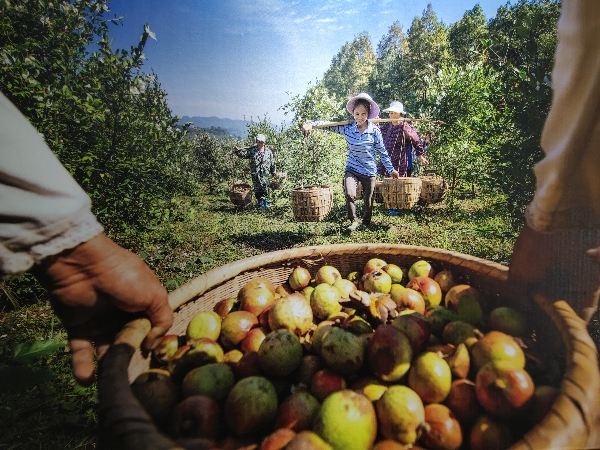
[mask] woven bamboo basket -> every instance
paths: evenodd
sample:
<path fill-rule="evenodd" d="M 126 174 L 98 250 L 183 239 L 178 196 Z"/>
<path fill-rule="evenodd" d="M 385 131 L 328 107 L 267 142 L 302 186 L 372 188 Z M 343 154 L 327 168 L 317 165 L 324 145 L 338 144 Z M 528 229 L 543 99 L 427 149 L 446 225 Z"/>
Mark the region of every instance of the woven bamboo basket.
<path fill-rule="evenodd" d="M 531 335 L 555 356 L 562 369 L 559 394 L 547 415 L 512 446 L 512 450 L 526 450 L 558 448 L 598 448 L 600 380 L 597 348 L 587 331 L 585 323 L 565 301 L 552 302 L 534 294 L 533 301 L 511 288 L 508 282 L 508 267 L 472 256 L 434 248 L 386 244 L 339 244 L 288 249 L 264 254 L 230 263 L 201 275 L 169 294 L 169 302 L 175 313 L 175 321 L 169 333 L 184 334 L 189 320 L 198 312 L 212 309 L 219 300 L 236 296 L 239 289 L 247 282 L 257 276 L 270 278 L 276 286 L 286 281 L 293 268 L 299 265 L 307 267 L 313 276 L 320 266 L 327 264 L 337 267 L 343 275 L 360 268 L 372 257 L 378 257 L 407 268 L 418 259 L 427 259 L 437 270 L 450 269 L 465 282 L 470 284 L 495 303 L 519 307 L 527 313 Z M 108 412 L 120 411 L 124 403 L 131 401 L 136 403 L 126 385 L 150 367 L 150 357 L 144 357 L 138 348 L 149 329 L 149 322 L 143 318 L 130 323 L 121 333 L 100 366 L 99 390 L 100 398 L 100 435 L 106 443 L 132 450 L 151 448 L 173 448 L 172 443 L 156 430 L 148 416 L 141 413 L 136 426 L 142 427 L 143 417 L 147 427 L 136 434 L 115 437 L 114 423 L 119 419 L 107 420 Z M 102 377 L 103 365 L 120 364 L 120 378 L 116 380 Z M 144 441 L 153 443 L 153 447 L 142 447 Z M 157 442 L 168 442 L 160 447 Z"/>
<path fill-rule="evenodd" d="M 327 186 L 307 186 L 309 187 L 296 188 L 291 191 L 291 199 L 294 216 L 297 221 L 304 222 L 319 222 L 325 219 L 331 211 L 333 204 L 333 191 L 331 187 Z"/>
<path fill-rule="evenodd" d="M 402 177 L 397 179 L 388 178 L 384 178 L 382 190 L 383 202 L 386 208 L 391 209 L 409 209 L 416 205 L 419 200 L 422 185 L 420 177 Z"/>
<path fill-rule="evenodd" d="M 377 180 L 376 182 L 373 200 L 376 203 L 383 203 L 383 196 L 382 192 L 383 188 L 383 181 L 381 180 Z M 359 182 L 357 186 L 357 193 L 356 198 L 362 198 L 363 196 L 362 183 Z"/>
<path fill-rule="evenodd" d="M 446 181 L 442 178 L 438 176 L 421 176 L 422 184 L 420 198 L 421 201 L 426 204 L 430 204 L 437 203 L 443 200 L 446 194 L 447 186 Z"/>
<path fill-rule="evenodd" d="M 241 183 L 236 183 L 229 187 L 228 194 L 230 199 L 233 204 L 237 206 L 244 206 L 248 204 L 252 201 L 252 188 L 249 184 Z"/>
<path fill-rule="evenodd" d="M 270 188 L 274 190 L 281 190 L 283 187 L 284 182 L 287 180 L 287 172 L 276 172 L 275 176 L 272 179 L 270 183 Z"/>

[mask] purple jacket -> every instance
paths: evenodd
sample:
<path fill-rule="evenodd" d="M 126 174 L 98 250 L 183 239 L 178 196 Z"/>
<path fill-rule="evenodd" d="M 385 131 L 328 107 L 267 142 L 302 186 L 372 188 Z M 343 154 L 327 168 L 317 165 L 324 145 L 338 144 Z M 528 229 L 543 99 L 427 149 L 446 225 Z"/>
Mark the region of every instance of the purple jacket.
<path fill-rule="evenodd" d="M 424 151 L 423 145 L 416 131 L 406 122 L 402 122 L 398 125 L 394 125 L 390 122 L 385 122 L 380 125 L 381 133 L 383 137 L 384 145 L 390 155 L 393 167 L 398 171 L 401 177 L 407 177 L 408 158 L 407 149 L 412 145 L 416 152 L 417 156 L 423 155 Z M 381 162 L 378 166 L 378 173 L 385 176 L 389 174 Z"/>

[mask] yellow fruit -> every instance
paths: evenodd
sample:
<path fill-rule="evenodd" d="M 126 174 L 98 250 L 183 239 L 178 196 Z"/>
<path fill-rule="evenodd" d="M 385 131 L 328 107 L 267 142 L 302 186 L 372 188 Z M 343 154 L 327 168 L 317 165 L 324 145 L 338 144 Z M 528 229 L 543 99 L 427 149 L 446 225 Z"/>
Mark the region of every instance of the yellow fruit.
<path fill-rule="evenodd" d="M 205 311 L 197 314 L 191 319 L 187 326 L 186 335 L 189 341 L 191 339 L 208 338 L 215 341 L 218 340 L 221 329 L 221 318 L 215 311 Z"/>

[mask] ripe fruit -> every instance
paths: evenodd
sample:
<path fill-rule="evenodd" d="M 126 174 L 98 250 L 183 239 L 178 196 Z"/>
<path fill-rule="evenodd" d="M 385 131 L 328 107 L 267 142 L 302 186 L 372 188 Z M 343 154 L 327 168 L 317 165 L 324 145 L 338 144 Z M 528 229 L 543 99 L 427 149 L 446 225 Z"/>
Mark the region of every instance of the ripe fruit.
<path fill-rule="evenodd" d="M 396 302 L 398 310 L 407 309 L 413 310 L 422 314 L 426 313 L 425 312 L 426 306 L 425 301 L 422 295 L 418 292 L 413 289 L 405 288 L 390 293 L 391 298 Z"/>
<path fill-rule="evenodd" d="M 276 415 L 274 427 L 290 429 L 296 432 L 312 429 L 313 420 L 320 406 L 319 400 L 307 391 L 300 390 L 293 393 L 282 402 Z"/>
<path fill-rule="evenodd" d="M 452 271 L 448 270 L 443 270 L 434 275 L 434 280 L 439 284 L 443 294 L 447 293 L 449 289 L 457 284 L 454 275 Z"/>
<path fill-rule="evenodd" d="M 353 390 L 362 392 L 365 395 L 373 402 L 377 401 L 389 387 L 376 378 L 367 376 L 367 377 L 357 379 L 357 380 L 352 383 L 351 388 Z"/>
<path fill-rule="evenodd" d="M 333 313 L 341 311 L 342 307 L 339 302 L 341 298 L 340 291 L 328 283 L 321 283 L 316 286 L 311 294 L 310 305 L 315 316 L 321 319 L 325 319 Z"/>
<path fill-rule="evenodd" d="M 308 449 L 315 450 L 332 450 L 332 447 L 319 436 L 311 430 L 306 430 L 299 433 L 289 442 L 285 448 L 287 450 L 304 450 Z"/>
<path fill-rule="evenodd" d="M 189 341 L 188 350 L 179 357 L 176 357 L 169 362 L 167 367 L 176 382 L 180 382 L 187 373 L 194 368 L 211 363 L 222 362 L 224 355 L 222 347 L 216 342 L 207 338 L 200 338 L 200 339 Z"/>
<path fill-rule="evenodd" d="M 430 277 L 424 276 L 415 276 L 407 283 L 406 288 L 413 289 L 421 294 L 425 302 L 426 306 L 435 306 L 441 304 L 442 294 L 441 288 L 438 283 Z"/>
<path fill-rule="evenodd" d="M 417 357 L 410 368 L 408 375 L 408 386 L 418 394 L 424 403 L 440 403 L 446 398 L 450 390 L 452 379 L 452 375 L 449 367 L 446 361 L 436 353 L 432 352 L 424 352 Z"/>
<path fill-rule="evenodd" d="M 336 280 L 342 278 L 340 273 L 336 267 L 325 265 L 320 267 L 315 275 L 315 284 L 318 285 L 324 283 L 331 285 L 333 285 Z"/>
<path fill-rule="evenodd" d="M 386 294 L 390 292 L 392 283 L 391 277 L 384 271 L 376 270 L 377 271 L 370 272 L 364 275 L 362 279 L 364 290 L 370 293 L 382 293 Z"/>
<path fill-rule="evenodd" d="M 266 336 L 258 351 L 258 360 L 260 369 L 267 375 L 277 377 L 284 377 L 290 374 L 299 366 L 302 356 L 302 346 L 297 336 L 286 329 L 279 329 L 271 332 Z"/>
<path fill-rule="evenodd" d="M 520 346 L 510 335 L 497 331 L 491 331 L 487 333 L 471 346 L 472 359 L 476 369 L 479 369 L 489 362 L 498 362 L 502 361 L 507 363 L 514 367 L 524 369 L 526 360 L 524 353 Z"/>
<path fill-rule="evenodd" d="M 258 350 L 266 335 L 264 329 L 256 327 L 258 328 L 252 328 L 240 342 L 240 350 L 244 353 L 251 351 L 258 351 Z"/>
<path fill-rule="evenodd" d="M 342 375 L 349 375 L 357 373 L 361 368 L 363 364 L 365 353 L 365 342 L 361 337 L 357 336 L 350 332 L 338 327 L 332 327 L 328 334 L 323 336 L 320 347 L 321 357 L 325 365 Z"/>
<path fill-rule="evenodd" d="M 511 446 L 514 440 L 510 428 L 506 425 L 486 415 L 482 415 L 471 429 L 469 440 L 471 450 L 503 450 Z"/>
<path fill-rule="evenodd" d="M 456 417 L 451 410 L 442 404 L 433 403 L 425 406 L 424 410 L 425 416 L 422 434 L 419 439 L 420 443 L 430 450 L 457 450 L 461 447 L 463 440 L 463 435 L 461 426 Z"/>
<path fill-rule="evenodd" d="M 470 370 L 470 357 L 469 352 L 464 342 L 459 344 L 453 354 L 447 360 L 448 364 L 453 375 L 457 378 L 467 378 Z"/>
<path fill-rule="evenodd" d="M 458 284 L 449 289 L 445 296 L 445 305 L 449 310 L 457 311 L 458 303 L 461 298 L 466 297 L 470 297 L 475 300 L 479 302 L 482 300 L 479 291 L 467 284 Z"/>
<path fill-rule="evenodd" d="M 391 277 L 392 283 L 399 284 L 402 282 L 403 274 L 403 272 L 401 268 L 395 264 L 387 264 L 381 268 L 384 271 Z"/>
<path fill-rule="evenodd" d="M 461 423 L 467 426 L 471 425 L 481 415 L 482 409 L 477 399 L 475 385 L 471 380 L 465 379 L 457 379 L 452 382 L 450 391 L 444 402 L 445 405 L 449 407 Z"/>
<path fill-rule="evenodd" d="M 179 387 L 173 382 L 169 372 L 161 369 L 151 369 L 137 376 L 130 387 L 133 394 L 148 413 L 157 424 L 163 425 L 169 417 L 170 413 L 176 404 L 179 398 Z"/>
<path fill-rule="evenodd" d="M 502 306 L 504 307 L 497 307 L 490 312 L 488 321 L 491 328 L 503 332 L 512 336 L 523 336 L 527 330 L 526 318 L 521 312 L 513 308 Z"/>
<path fill-rule="evenodd" d="M 238 292 L 238 299 L 240 299 L 240 295 L 244 295 L 245 291 L 251 289 L 258 287 L 264 287 L 270 290 L 275 295 L 275 287 L 269 278 L 261 277 L 255 277 L 246 283 Z"/>
<path fill-rule="evenodd" d="M 377 402 L 376 407 L 379 432 L 387 439 L 394 439 L 405 445 L 413 444 L 417 439 L 419 430 L 424 420 L 424 406 L 418 394 L 408 387 L 401 385 L 393 385 L 388 388 Z"/>
<path fill-rule="evenodd" d="M 408 277 L 409 281 L 418 276 L 434 277 L 434 270 L 430 263 L 424 260 L 419 260 L 414 263 L 410 266 L 408 273 Z"/>
<path fill-rule="evenodd" d="M 385 261 L 380 258 L 372 258 L 367 261 L 367 262 L 363 268 L 363 275 L 364 275 L 368 273 L 380 270 L 385 266 L 388 264 Z"/>
<path fill-rule="evenodd" d="M 177 335 L 171 334 L 166 334 L 161 340 L 158 346 L 154 349 L 153 354 L 154 358 L 158 364 L 163 365 L 167 364 L 173 358 L 179 347 L 179 339 Z"/>
<path fill-rule="evenodd" d="M 308 354 L 303 356 L 297 369 L 294 375 L 294 381 L 298 384 L 302 384 L 307 387 L 311 386 L 311 381 L 313 377 L 319 370 L 323 368 L 323 364 L 321 358 L 312 354 Z"/>
<path fill-rule="evenodd" d="M 262 375 L 258 362 L 259 358 L 257 352 L 252 351 L 244 354 L 233 368 L 235 375 L 237 380 L 253 376 L 258 376 Z"/>
<path fill-rule="evenodd" d="M 275 295 L 271 290 L 266 287 L 259 286 L 245 290 L 243 294 L 238 294 L 238 298 L 240 302 L 240 311 L 247 311 L 257 316 L 266 308 L 275 302 Z"/>
<path fill-rule="evenodd" d="M 296 436 L 296 432 L 290 429 L 286 428 L 276 428 L 274 431 L 263 439 L 260 446 L 260 450 L 280 450 L 284 448 L 288 448 L 285 446 Z"/>
<path fill-rule="evenodd" d="M 319 401 L 323 401 L 328 396 L 334 392 L 346 389 L 347 385 L 346 384 L 345 378 L 328 368 L 324 368 L 316 372 L 311 381 L 310 386 L 310 391 Z"/>
<path fill-rule="evenodd" d="M 226 316 L 223 320 L 221 326 L 220 343 L 227 349 L 231 349 L 237 346 L 250 330 L 258 324 L 257 316 L 247 311 L 233 311 Z"/>
<path fill-rule="evenodd" d="M 217 313 L 222 319 L 237 306 L 239 302 L 236 297 L 224 299 L 216 303 L 214 307 L 213 306 L 213 311 Z"/>
<path fill-rule="evenodd" d="M 367 348 L 369 366 L 373 374 L 384 381 L 396 381 L 403 377 L 409 369 L 413 353 L 410 342 L 405 334 L 393 325 L 382 324 L 376 328 L 369 340 Z"/>
<path fill-rule="evenodd" d="M 171 424 L 171 435 L 176 438 L 184 437 L 189 438 L 193 437 L 214 439 L 219 437 L 222 432 L 222 411 L 218 403 L 213 399 L 207 396 L 201 395 L 196 395 L 187 398 L 180 402 L 173 410 Z"/>
<path fill-rule="evenodd" d="M 278 404 L 277 393 L 272 383 L 266 378 L 259 376 L 252 376 L 239 380 L 231 390 L 225 402 L 224 409 L 224 414 L 226 422 L 229 428 L 235 435 L 242 436 L 254 432 L 265 431 L 275 418 L 277 412 Z"/>
<path fill-rule="evenodd" d="M 230 366 L 224 363 L 211 363 L 191 370 L 184 378 L 182 384 L 182 392 L 184 397 L 190 397 L 196 395 L 205 395 L 219 402 L 225 399 L 235 382 L 235 378 L 234 373 Z"/>
<path fill-rule="evenodd" d="M 335 281 L 333 285 L 340 293 L 342 299 L 349 299 L 349 293 L 357 289 L 355 284 L 349 280 L 341 278 Z"/>
<path fill-rule="evenodd" d="M 458 321 L 452 321 L 445 325 L 442 331 L 442 340 L 446 343 L 451 344 L 457 346 L 461 343 L 466 341 L 470 338 L 476 338 L 475 328 L 470 324 L 466 322 Z"/>
<path fill-rule="evenodd" d="M 303 335 L 309 330 L 312 325 L 313 319 L 313 312 L 309 304 L 301 293 L 295 293 L 281 298 L 270 308 L 268 318 L 269 327 L 271 330 L 282 329 L 286 329 L 298 336 Z"/>
<path fill-rule="evenodd" d="M 311 276 L 309 271 L 305 268 L 300 266 L 296 266 L 291 273 L 288 278 L 288 282 L 291 288 L 296 291 L 300 291 L 308 286 L 311 280 Z"/>
<path fill-rule="evenodd" d="M 206 311 L 195 314 L 188 324 L 186 332 L 187 340 L 196 339 L 204 337 L 216 341 L 219 337 L 221 330 L 221 318 L 215 311 Z"/>
<path fill-rule="evenodd" d="M 314 420 L 313 431 L 326 441 L 336 450 L 369 449 L 375 441 L 377 430 L 377 421 L 374 408 L 371 401 L 363 395 L 351 390 L 342 390 L 332 394 L 325 399 L 318 411 Z"/>
<path fill-rule="evenodd" d="M 486 411 L 500 418 L 507 418 L 514 417 L 525 409 L 524 407 L 533 395 L 535 386 L 529 374 L 523 369 L 515 367 L 506 362 L 489 362 L 477 372 L 475 383 L 477 397 L 480 403 Z"/>
<path fill-rule="evenodd" d="M 392 325 L 399 329 L 400 331 L 404 332 L 409 339 L 414 354 L 417 354 L 429 340 L 430 336 L 430 326 L 425 316 L 416 312 L 406 314 L 401 314 L 393 320 Z"/>

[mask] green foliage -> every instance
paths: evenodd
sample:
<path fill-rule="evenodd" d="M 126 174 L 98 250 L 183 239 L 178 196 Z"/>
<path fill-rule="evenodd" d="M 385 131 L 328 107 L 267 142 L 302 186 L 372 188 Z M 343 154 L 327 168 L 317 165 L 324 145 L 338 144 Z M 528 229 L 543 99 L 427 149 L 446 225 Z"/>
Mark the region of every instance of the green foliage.
<path fill-rule="evenodd" d="M 385 104 L 403 97 L 399 93 L 401 93 L 401 89 L 403 76 L 402 71 L 402 65 L 405 57 L 408 52 L 408 45 L 405 34 L 400 24 L 396 21 L 390 28 L 387 34 L 383 36 L 378 45 L 377 50 L 377 56 L 373 70 L 370 77 L 368 90 L 379 103 Z"/>
<path fill-rule="evenodd" d="M 483 11 L 478 3 L 473 9 L 466 11 L 461 20 L 450 26 L 448 34 L 451 56 L 456 65 L 463 66 L 474 63 L 486 58 L 487 48 L 486 44 L 489 33 Z"/>

